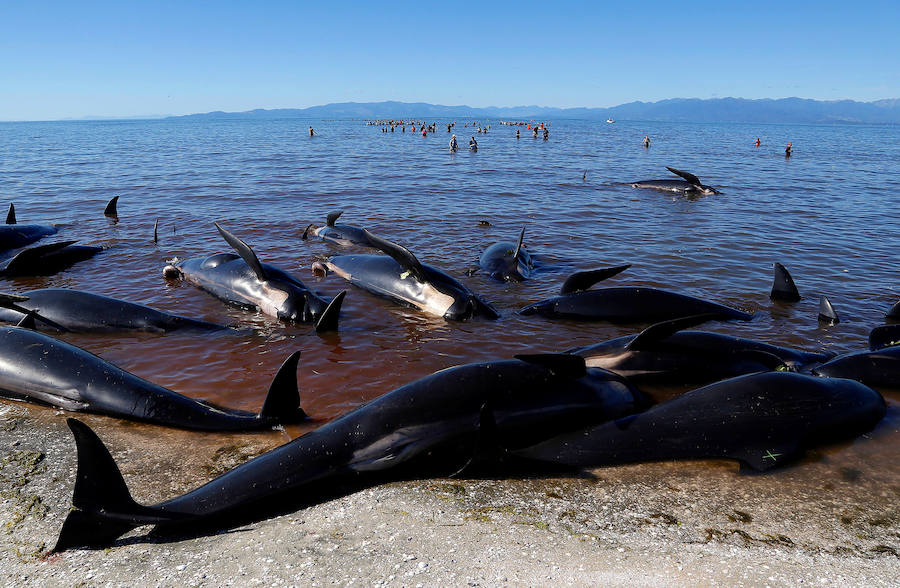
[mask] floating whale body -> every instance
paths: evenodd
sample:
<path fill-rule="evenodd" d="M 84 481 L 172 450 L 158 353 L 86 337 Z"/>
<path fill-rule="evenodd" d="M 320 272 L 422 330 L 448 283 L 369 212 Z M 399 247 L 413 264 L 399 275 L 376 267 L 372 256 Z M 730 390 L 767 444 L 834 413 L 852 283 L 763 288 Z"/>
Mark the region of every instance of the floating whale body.
<path fill-rule="evenodd" d="M 661 191 L 674 192 L 689 196 L 721 194 L 718 190 L 702 184 L 697 176 L 688 172 L 675 169 L 667 166 L 666 169 L 672 173 L 683 178 L 683 180 L 648 180 L 635 182 L 630 185 L 634 188 L 643 188 Z"/>
<path fill-rule="evenodd" d="M 0 322 L 17 324 L 31 314 L 34 321 L 34 329 L 43 331 L 72 332 L 104 332 L 127 331 L 168 332 L 180 329 L 215 330 L 225 330 L 224 326 L 167 313 L 147 306 L 79 290 L 65 289 L 42 289 L 27 292 L 20 296 L 0 296 Z"/>
<path fill-rule="evenodd" d="M 517 243 L 499 242 L 488 247 L 482 255 L 479 264 L 482 270 L 486 271 L 495 280 L 510 282 L 519 282 L 528 279 L 534 267 L 533 261 L 523 245 L 525 227 L 522 227 Z"/>
<path fill-rule="evenodd" d="M 273 380 L 261 412 L 257 414 L 223 408 L 187 397 L 138 377 L 78 347 L 29 329 L 17 327 L 0 327 L 0 395 L 9 398 L 36 402 L 71 411 L 90 412 L 181 428 L 212 431 L 260 429 L 283 423 L 299 422 L 306 416 L 300 407 L 296 379 L 299 351 L 287 359 Z"/>
<path fill-rule="evenodd" d="M 22 250 L 13 257 L 0 264 L 0 277 L 19 277 L 51 275 L 69 268 L 76 263 L 89 259 L 104 251 L 103 247 L 80 245 L 75 245 L 76 241 L 71 240 L 30 247 Z"/>
<path fill-rule="evenodd" d="M 313 273 L 324 274 L 333 272 L 358 287 L 402 305 L 418 309 L 425 313 L 451 320 L 467 320 L 478 315 L 495 320 L 499 315 L 491 306 L 454 278 L 439 269 L 423 264 L 406 248 L 376 236 L 368 231 L 364 232 L 372 247 L 379 249 L 388 255 L 352 255 L 334 256 L 323 262 L 313 263 Z"/>
<path fill-rule="evenodd" d="M 6 220 L 6 225 L 0 225 L 0 253 L 2 253 L 23 247 L 34 243 L 43 238 L 57 233 L 58 229 L 54 226 L 48 225 L 26 224 L 17 224 L 15 208 L 11 202 Z"/>
<path fill-rule="evenodd" d="M 322 227 L 318 227 L 313 224 L 307 226 L 302 236 L 302 240 L 307 240 L 310 232 L 317 237 L 344 247 L 349 247 L 353 245 L 371 246 L 363 228 L 347 225 L 339 225 L 335 224 L 338 218 L 343 214 L 342 210 L 329 213 L 326 220 L 326 226 Z"/>
<path fill-rule="evenodd" d="M 753 315 L 736 309 L 690 296 L 648 287 L 617 287 L 588 290 L 595 283 L 613 276 L 627 269 L 630 265 L 575 273 L 563 284 L 559 295 L 528 306 L 520 310 L 520 314 L 527 315 L 537 314 L 545 317 L 589 321 L 606 321 L 616 323 L 658 322 L 701 314 L 717 314 L 720 320 L 751 320 Z"/>
<path fill-rule="evenodd" d="M 336 330 L 341 306 L 346 292 L 341 292 L 330 302 L 317 295 L 298 279 L 277 267 L 260 262 L 256 255 L 246 243 L 216 224 L 217 229 L 226 241 L 238 254 L 218 254 L 205 258 L 175 261 L 164 268 L 164 275 L 171 279 L 183 279 L 214 296 L 228 303 L 245 308 L 258 310 L 264 314 L 289 322 L 313 322 L 317 332 Z"/>
<path fill-rule="evenodd" d="M 883 397 L 871 388 L 852 380 L 820 378 L 789 372 L 767 372 L 741 376 L 697 389 L 655 406 L 646 411 L 610 422 L 559 436 L 513 454 L 524 458 L 571 466 L 592 468 L 617 464 L 663 460 L 720 458 L 733 459 L 755 470 L 766 471 L 790 462 L 811 446 L 855 437 L 871 430 L 884 416 L 886 407 Z"/>
<path fill-rule="evenodd" d="M 84 423 L 69 419 L 78 449 L 78 468 L 73 498 L 75 509 L 67 517 L 54 550 L 105 546 L 130 529 L 144 525 L 176 526 L 181 529 L 224 524 L 234 513 L 270 508 L 277 502 L 315 499 L 311 490 L 324 484 L 331 487 L 349 480 L 383 480 L 387 471 L 394 478 L 428 474 L 450 475 L 484 458 L 489 460 L 509 450 L 527 447 L 565 431 L 629 414 L 641 406 L 641 397 L 623 378 L 596 368 L 587 368 L 578 356 L 541 355 L 512 360 L 464 365 L 445 369 L 388 393 L 307 434 L 251 460 L 184 495 L 148 507 L 133 501 L 119 470 L 99 438 Z"/>
<path fill-rule="evenodd" d="M 667 385 L 706 384 L 744 374 L 770 370 L 785 366 L 795 371 L 826 362 L 834 357 L 834 353 L 816 353 L 768 344 L 763 342 L 711 332 L 683 330 L 719 318 L 715 313 L 677 319 L 655 324 L 638 334 L 615 338 L 604 342 L 567 351 L 584 357 L 588 366 L 603 368 L 623 376 L 636 385 L 650 384 Z"/>
<path fill-rule="evenodd" d="M 900 325 L 883 325 L 873 329 L 870 333 L 869 338 L 869 347 L 872 352 L 882 348 L 900 345 Z"/>

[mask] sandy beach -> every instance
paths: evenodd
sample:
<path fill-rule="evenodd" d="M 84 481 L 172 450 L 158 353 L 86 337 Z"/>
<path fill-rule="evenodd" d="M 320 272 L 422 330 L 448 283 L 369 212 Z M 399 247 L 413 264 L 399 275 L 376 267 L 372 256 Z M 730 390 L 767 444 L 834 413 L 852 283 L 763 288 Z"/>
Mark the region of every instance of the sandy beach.
<path fill-rule="evenodd" d="M 6 585 L 67 586 L 146 585 L 150 586 L 431 585 L 764 585 L 897 586 L 900 543 L 899 487 L 885 482 L 896 476 L 897 463 L 888 456 L 860 464 L 859 449 L 868 439 L 813 455 L 792 468 L 768 475 L 747 475 L 725 461 L 661 463 L 595 470 L 578 477 L 501 480 L 445 479 L 390 483 L 214 535 L 179 540 L 144 537 L 147 527 L 128 535 L 111 548 L 48 555 L 70 506 L 75 469 L 74 444 L 59 411 L 5 402 L 0 407 L 0 475 L 2 479 L 2 580 Z M 160 434 L 161 429 L 90 416 L 85 419 L 107 442 L 137 500 L 150 503 L 180 493 L 287 439 L 285 434 L 232 435 L 225 441 L 183 433 Z M 167 443 L 194 440 L 192 451 L 173 458 Z M 895 422 L 879 428 L 873 435 L 898 436 Z"/>

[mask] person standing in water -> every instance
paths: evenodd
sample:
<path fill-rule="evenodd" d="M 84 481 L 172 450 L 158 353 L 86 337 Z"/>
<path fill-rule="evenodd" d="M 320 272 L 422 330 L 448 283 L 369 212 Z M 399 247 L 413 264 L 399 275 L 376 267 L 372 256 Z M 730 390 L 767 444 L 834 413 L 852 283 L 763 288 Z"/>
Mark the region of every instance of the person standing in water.
<path fill-rule="evenodd" d="M 520 139 L 520 131 L 517 127 L 516 134 L 516 139 Z"/>
<path fill-rule="evenodd" d="M 476 141 L 474 136 L 472 136 L 469 143 L 469 148 L 472 152 L 477 151 L 478 147 L 477 141 Z"/>
<path fill-rule="evenodd" d="M 544 128 L 543 131 L 543 140 L 546 141 L 549 139 L 549 130 L 546 128 Z"/>
<path fill-rule="evenodd" d="M 755 147 L 760 147 L 761 143 L 761 141 L 759 137 L 758 136 L 755 142 Z"/>
<path fill-rule="evenodd" d="M 789 158 L 792 154 L 792 143 L 790 142 L 789 141 L 785 149 L 785 156 Z"/>
<path fill-rule="evenodd" d="M 453 134 L 450 141 L 449 146 L 451 152 L 456 152 L 458 149 L 457 135 Z"/>
<path fill-rule="evenodd" d="M 651 139 L 650 141 L 649 135 L 645 135 L 645 136 L 642 141 L 642 144 L 644 148 L 649 148 L 651 144 Z"/>
<path fill-rule="evenodd" d="M 309 126 L 308 132 L 310 137 L 313 137 L 315 133 L 313 127 Z"/>

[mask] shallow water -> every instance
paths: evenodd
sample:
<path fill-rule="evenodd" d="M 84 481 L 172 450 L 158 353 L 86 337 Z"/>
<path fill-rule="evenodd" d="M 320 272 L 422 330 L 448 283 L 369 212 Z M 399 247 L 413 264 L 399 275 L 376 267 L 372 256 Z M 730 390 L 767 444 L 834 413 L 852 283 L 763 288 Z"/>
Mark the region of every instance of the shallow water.
<path fill-rule="evenodd" d="M 109 247 L 107 252 L 50 278 L 7 281 L 2 290 L 19 293 L 42 287 L 74 287 L 138 302 L 196 318 L 254 327 L 255 335 L 202 334 L 75 336 L 66 338 L 141 376 L 185 394 L 248 410 L 259 409 L 273 372 L 292 350 L 303 350 L 300 379 L 304 409 L 320 421 L 330 419 L 400 385 L 452 365 L 528 352 L 558 351 L 631 332 L 640 327 L 553 321 L 515 314 L 519 308 L 554 294 L 572 271 L 629 263 L 634 267 L 609 281 L 610 285 L 649 285 L 693 294 L 757 313 L 753 322 L 712 324 L 708 328 L 785 345 L 842 352 L 865 348 L 867 335 L 898 297 L 895 266 L 900 222 L 891 207 L 900 189 L 900 129 L 887 127 L 552 121 L 549 142 L 492 121 L 490 133 L 479 136 L 459 122 L 455 130 L 463 146 L 476 134 L 480 151 L 449 154 L 445 122 L 434 135 L 384 132 L 361 121 L 274 120 L 0 123 L 0 204 L 15 202 L 20 222 L 59 223 L 61 237 Z M 445 322 L 350 289 L 338 333 L 317 337 L 310 325 L 292 326 L 225 305 L 191 286 L 166 283 L 161 274 L 166 258 L 203 256 L 229 250 L 211 223 L 217 221 L 252 245 L 262 260 L 288 269 L 329 297 L 350 286 L 338 277 L 314 278 L 309 269 L 314 260 L 346 250 L 300 237 L 308 222 L 323 224 L 328 211 L 345 209 L 341 222 L 362 226 L 408 247 L 422 260 L 454 274 L 502 312 L 499 321 Z M 499 240 L 514 240 L 524 224 L 527 247 L 540 264 L 533 281 L 502 285 L 481 274 L 465 277 L 486 247 Z M 632 181 L 671 177 L 664 165 L 691 171 L 724 193 L 694 200 L 630 187 Z M 773 304 L 768 297 L 775 260 L 787 265 L 805 299 L 794 305 Z M 827 294 L 842 319 L 840 325 L 822 328 L 816 320 L 819 294 Z M 106 201 L 120 194 L 118 223 L 101 215 Z M 794 156 L 786 160 L 782 151 L 788 140 L 794 143 Z M 154 220 L 160 224 L 160 243 L 151 242 Z M 871 451 L 891 451 L 889 436 Z M 641 148 L 643 134 L 652 136 L 652 148 Z M 310 123 L 320 134 L 307 137 Z"/>

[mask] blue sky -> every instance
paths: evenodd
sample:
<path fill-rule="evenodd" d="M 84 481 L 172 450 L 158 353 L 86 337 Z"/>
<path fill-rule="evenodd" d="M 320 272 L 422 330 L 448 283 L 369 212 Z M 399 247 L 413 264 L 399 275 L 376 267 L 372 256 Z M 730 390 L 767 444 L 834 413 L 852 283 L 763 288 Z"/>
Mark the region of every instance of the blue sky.
<path fill-rule="evenodd" d="M 625 3 L 569 2 L 255 2 L 126 2 L 4 0 L 0 5 L 0 120 L 41 120 L 89 116 L 129 116 L 312 106 L 331 102 L 396 100 L 479 106 L 539 105 L 605 107 L 635 100 L 651 101 L 675 97 L 813 98 L 870 100 L 900 97 L 900 2 L 728 2 L 679 2 L 650 0 Z"/>

